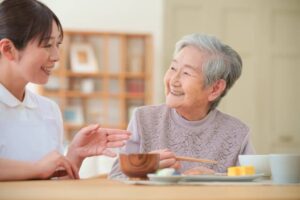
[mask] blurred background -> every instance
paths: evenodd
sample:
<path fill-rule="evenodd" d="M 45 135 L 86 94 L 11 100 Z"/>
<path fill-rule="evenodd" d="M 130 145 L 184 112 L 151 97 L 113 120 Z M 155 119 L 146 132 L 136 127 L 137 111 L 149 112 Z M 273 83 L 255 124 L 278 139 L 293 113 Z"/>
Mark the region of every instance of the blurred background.
<path fill-rule="evenodd" d="M 120 106 L 120 113 L 109 108 L 108 104 L 103 103 L 103 107 L 109 109 L 103 113 L 94 113 L 89 117 L 99 115 L 97 119 L 117 118 L 121 116 L 121 125 L 107 122 L 107 126 L 126 128 L 133 107 L 146 104 L 156 104 L 164 102 L 164 94 L 163 77 L 172 57 L 175 44 L 183 35 L 198 32 L 214 35 L 238 51 L 243 59 L 243 71 L 241 77 L 221 102 L 219 109 L 240 119 L 251 128 L 252 140 L 258 154 L 291 152 L 300 153 L 300 27 L 300 0 L 87 0 L 41 0 L 56 13 L 67 33 L 65 38 L 68 47 L 74 41 L 88 41 L 93 44 L 96 56 L 103 51 L 103 55 L 97 63 L 109 56 L 112 61 L 102 64 L 107 67 L 108 73 L 91 75 L 61 71 L 57 72 L 58 80 L 52 79 L 52 88 L 59 88 L 61 84 L 55 85 L 61 78 L 68 79 L 88 79 L 79 83 L 83 93 L 89 93 L 95 99 L 112 102 L 111 107 Z M 82 177 L 87 177 L 108 172 L 114 159 L 101 157 L 86 160 L 80 173 Z M 65 89 L 60 88 L 58 93 L 67 101 L 74 97 L 81 99 L 77 104 L 87 103 L 82 98 L 90 98 L 86 95 L 75 94 Z M 72 120 L 72 111 L 76 116 L 81 113 L 71 106 L 62 110 L 66 120 L 87 123 L 86 119 L 80 117 Z M 110 87 L 109 94 L 104 94 L 97 96 L 93 81 L 103 78 L 103 88 Z M 63 49 L 61 66 L 70 69 L 72 58 L 66 59 L 72 49 L 65 46 Z M 143 63 L 137 71 L 127 72 L 126 65 L 139 66 L 135 63 Z M 110 64 L 119 56 L 121 68 L 116 64 Z M 131 52 L 143 52 L 136 59 Z M 107 97 L 113 92 L 117 92 L 113 100 Z M 114 48 L 127 52 L 117 54 Z M 45 88 L 41 88 L 45 95 L 51 97 L 50 93 L 45 93 Z M 116 70 L 112 72 L 108 68 L 114 66 Z M 142 96 L 138 96 L 135 92 L 140 92 Z M 97 103 L 92 102 L 93 106 L 97 107 Z M 102 48 L 97 50 L 96 44 Z M 110 116 L 106 113 L 116 113 Z"/>

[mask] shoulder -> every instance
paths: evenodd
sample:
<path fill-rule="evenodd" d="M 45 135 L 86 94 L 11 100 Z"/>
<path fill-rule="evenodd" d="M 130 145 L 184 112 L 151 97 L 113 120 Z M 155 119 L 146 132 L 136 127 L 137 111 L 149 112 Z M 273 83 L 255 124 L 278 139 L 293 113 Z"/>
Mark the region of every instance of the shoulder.
<path fill-rule="evenodd" d="M 150 105 L 138 107 L 135 112 L 136 112 L 137 115 L 161 115 L 161 114 L 169 112 L 170 109 L 164 104 L 159 104 L 161 105 Z"/>
<path fill-rule="evenodd" d="M 217 120 L 220 124 L 220 125 L 229 130 L 235 130 L 239 132 L 240 133 L 248 134 L 249 130 L 249 127 L 243 122 L 237 118 L 232 116 L 228 114 L 226 114 L 218 110 L 216 110 L 216 122 Z"/>
<path fill-rule="evenodd" d="M 59 110 L 59 105 L 58 107 L 57 103 L 52 100 L 41 95 L 35 93 L 29 90 L 26 91 L 34 103 L 41 109 L 45 111 L 50 111 L 57 110 L 55 111 Z"/>
<path fill-rule="evenodd" d="M 170 111 L 170 107 L 169 109 L 165 104 L 162 104 L 158 105 L 150 105 L 138 107 L 134 112 L 134 119 L 140 123 L 147 124 L 158 124 L 158 123 L 166 120 L 170 115 L 169 116 Z"/>

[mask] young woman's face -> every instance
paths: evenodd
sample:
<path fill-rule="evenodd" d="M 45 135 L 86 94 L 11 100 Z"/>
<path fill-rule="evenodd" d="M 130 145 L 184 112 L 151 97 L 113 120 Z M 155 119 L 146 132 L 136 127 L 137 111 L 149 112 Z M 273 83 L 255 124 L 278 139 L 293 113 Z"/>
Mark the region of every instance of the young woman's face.
<path fill-rule="evenodd" d="M 204 57 L 204 55 L 201 51 L 196 48 L 192 46 L 185 46 L 173 59 L 171 65 L 165 75 L 164 80 L 165 86 L 166 104 L 170 107 L 175 108 L 179 112 L 185 113 L 186 112 L 195 111 L 201 109 L 205 109 L 208 107 L 209 101 L 208 103 L 209 90 L 205 88 L 204 85 L 202 70 L 201 68 Z"/>
<path fill-rule="evenodd" d="M 50 74 L 54 67 L 55 62 L 59 61 L 59 45 L 61 44 L 62 40 L 60 32 L 55 22 L 52 22 L 52 32 L 49 40 L 45 39 L 39 46 L 39 42 L 37 39 L 30 41 L 24 50 L 19 51 L 19 57 L 17 65 L 17 70 L 19 70 L 20 77 L 22 78 L 25 83 L 31 82 L 37 84 L 45 84 L 48 80 Z"/>

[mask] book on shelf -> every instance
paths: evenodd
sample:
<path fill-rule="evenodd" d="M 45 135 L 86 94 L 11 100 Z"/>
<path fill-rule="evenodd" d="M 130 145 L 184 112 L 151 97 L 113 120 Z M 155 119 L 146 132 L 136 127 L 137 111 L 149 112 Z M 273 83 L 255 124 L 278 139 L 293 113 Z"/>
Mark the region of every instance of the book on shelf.
<path fill-rule="evenodd" d="M 101 124 L 104 123 L 104 103 L 101 99 L 95 98 L 87 100 L 86 105 L 86 122 L 89 123 L 97 123 Z"/>
<path fill-rule="evenodd" d="M 118 99 L 110 99 L 112 100 L 108 101 L 108 124 L 111 125 L 116 126 L 114 125 L 119 125 L 121 123 L 120 100 Z"/>
<path fill-rule="evenodd" d="M 127 92 L 133 94 L 137 94 L 144 93 L 144 81 L 139 79 L 130 79 L 132 80 L 127 80 L 126 86 L 127 88 Z"/>
<path fill-rule="evenodd" d="M 108 71 L 112 73 L 119 73 L 121 70 L 121 52 L 120 54 L 121 43 L 120 38 L 116 37 L 110 37 L 108 49 L 109 50 L 108 61 L 109 62 Z"/>

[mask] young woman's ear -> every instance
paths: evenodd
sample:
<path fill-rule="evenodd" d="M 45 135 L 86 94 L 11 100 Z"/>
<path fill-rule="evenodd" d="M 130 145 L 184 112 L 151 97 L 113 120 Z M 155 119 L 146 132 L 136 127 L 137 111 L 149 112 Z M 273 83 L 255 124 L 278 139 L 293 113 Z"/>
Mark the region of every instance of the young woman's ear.
<path fill-rule="evenodd" d="M 213 101 L 219 97 L 223 92 L 226 88 L 226 81 L 222 79 L 221 79 L 217 81 L 211 86 L 211 91 L 209 96 L 208 99 L 209 101 Z"/>
<path fill-rule="evenodd" d="M 16 49 L 12 41 L 6 38 L 5 38 L 1 40 L 0 41 L 0 53 L 1 57 L 5 57 L 9 60 L 14 60 L 16 57 Z"/>

